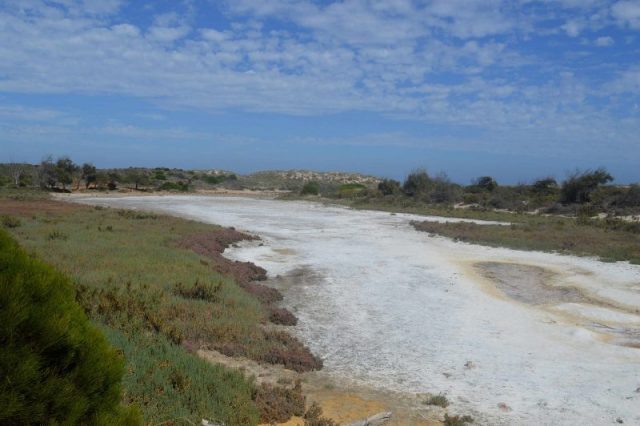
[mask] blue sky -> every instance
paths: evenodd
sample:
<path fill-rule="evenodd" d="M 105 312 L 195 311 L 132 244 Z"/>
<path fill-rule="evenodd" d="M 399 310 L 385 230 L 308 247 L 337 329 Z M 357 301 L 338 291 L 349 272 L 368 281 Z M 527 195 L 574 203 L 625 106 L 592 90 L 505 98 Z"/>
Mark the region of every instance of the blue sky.
<path fill-rule="evenodd" d="M 71 156 L 77 162 L 91 161 L 100 167 L 153 166 L 230 169 L 242 173 L 258 170 L 301 168 L 354 171 L 399 178 L 415 167 L 425 167 L 431 172 L 445 171 L 455 180 L 466 184 L 475 176 L 489 174 L 508 184 L 550 175 L 560 179 L 577 168 L 607 167 L 619 182 L 640 181 L 640 1 L 558 0 L 307 1 L 303 0 L 167 1 L 81 0 L 0 0 L 0 161 L 38 162 L 47 154 Z"/>

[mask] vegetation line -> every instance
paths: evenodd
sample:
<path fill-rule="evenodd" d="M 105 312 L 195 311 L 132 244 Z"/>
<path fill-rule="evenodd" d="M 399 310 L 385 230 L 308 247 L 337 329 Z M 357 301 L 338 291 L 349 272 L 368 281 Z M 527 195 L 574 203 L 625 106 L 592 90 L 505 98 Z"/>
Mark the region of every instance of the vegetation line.
<path fill-rule="evenodd" d="M 266 388 L 241 373 L 201 359 L 192 352 L 200 348 L 219 348 L 228 355 L 248 357 L 264 363 L 279 363 L 294 369 L 317 368 L 305 362 L 316 360 L 301 343 L 287 333 L 267 326 L 273 314 L 256 296 L 239 286 L 237 271 L 224 269 L 228 265 L 178 245 L 194 236 L 226 235 L 227 229 L 183 219 L 142 212 L 83 206 L 50 200 L 44 194 L 26 193 L 0 195 L 0 216 L 5 218 L 2 225 L 29 252 L 45 260 L 68 276 L 75 285 L 76 298 L 93 323 L 98 325 L 111 344 L 121 352 L 126 360 L 122 380 L 122 403 L 139 408 L 146 424 L 153 424 L 173 418 L 172 424 L 188 424 L 181 417 L 197 424 L 203 419 L 222 422 L 227 425 L 251 425 L 285 419 L 294 414 L 291 399 L 304 400 L 301 390 L 289 385 Z"/>

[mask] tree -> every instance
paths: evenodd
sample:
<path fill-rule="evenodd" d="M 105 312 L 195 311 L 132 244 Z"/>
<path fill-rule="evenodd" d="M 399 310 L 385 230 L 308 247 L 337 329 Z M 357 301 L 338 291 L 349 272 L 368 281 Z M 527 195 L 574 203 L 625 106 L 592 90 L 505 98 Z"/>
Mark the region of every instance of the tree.
<path fill-rule="evenodd" d="M 583 172 L 577 171 L 573 173 L 563 182 L 560 193 L 560 201 L 565 204 L 576 203 L 582 204 L 591 201 L 591 195 L 598 187 L 614 180 L 613 176 L 604 168 L 599 168 L 595 170 L 587 170 Z"/>
<path fill-rule="evenodd" d="M 383 179 L 378 185 L 378 190 L 384 195 L 393 195 L 398 194 L 401 190 L 400 186 L 400 182 L 392 179 Z"/>
<path fill-rule="evenodd" d="M 66 190 L 66 185 L 72 184 L 74 173 L 78 170 L 78 166 L 68 157 L 64 156 L 59 158 L 56 163 L 56 170 L 57 178 L 58 182 L 62 184 L 64 190 Z"/>
<path fill-rule="evenodd" d="M 85 183 L 85 188 L 88 189 L 91 184 L 96 182 L 97 178 L 97 170 L 95 166 L 91 163 L 84 163 L 82 166 L 82 178 Z"/>
<path fill-rule="evenodd" d="M 42 160 L 38 171 L 39 183 L 42 188 L 54 189 L 56 187 L 58 180 L 57 170 L 55 165 L 51 156 L 49 156 Z"/>
<path fill-rule="evenodd" d="M 167 180 L 167 177 L 163 169 L 155 169 L 153 178 L 156 180 L 160 180 L 164 181 Z"/>
<path fill-rule="evenodd" d="M 430 201 L 437 203 L 449 203 L 455 201 L 459 194 L 459 190 L 457 185 L 453 184 L 446 173 L 441 172 L 432 179 L 432 189 L 430 195 Z"/>
<path fill-rule="evenodd" d="M 123 181 L 123 179 L 117 172 L 113 171 L 114 172 L 110 172 L 107 174 L 108 178 L 107 188 L 110 190 L 116 190 L 118 186 L 118 183 Z"/>
<path fill-rule="evenodd" d="M 21 187 L 25 187 L 32 186 L 33 184 L 33 178 L 32 173 L 23 173 L 20 177 L 19 182 L 19 186 Z"/>
<path fill-rule="evenodd" d="M 479 189 L 485 191 L 491 192 L 496 189 L 498 185 L 496 181 L 490 176 L 480 176 L 482 177 L 478 177 L 474 182 L 474 185 Z"/>
<path fill-rule="evenodd" d="M 125 173 L 124 177 L 125 181 L 135 186 L 135 190 L 139 190 L 139 185 L 149 185 L 149 177 L 145 171 L 137 168 L 129 168 Z"/>
<path fill-rule="evenodd" d="M 538 194 L 548 195 L 556 191 L 558 187 L 557 181 L 552 177 L 545 177 L 547 178 L 542 178 L 535 181 L 532 186 L 533 191 Z"/>
<path fill-rule="evenodd" d="M 428 175 L 425 169 L 421 168 L 414 170 L 408 175 L 403 184 L 403 191 L 409 196 L 415 196 L 427 194 L 429 192 L 431 185 L 431 180 Z"/>
<path fill-rule="evenodd" d="M 16 187 L 21 186 L 22 175 L 23 176 L 25 172 L 25 166 L 24 164 L 16 163 L 9 163 L 8 166 L 13 183 Z"/>

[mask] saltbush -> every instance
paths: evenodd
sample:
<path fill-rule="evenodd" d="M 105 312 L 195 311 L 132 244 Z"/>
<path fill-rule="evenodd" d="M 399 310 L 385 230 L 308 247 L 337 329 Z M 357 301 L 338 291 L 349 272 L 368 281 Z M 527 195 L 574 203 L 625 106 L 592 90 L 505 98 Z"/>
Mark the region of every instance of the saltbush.
<path fill-rule="evenodd" d="M 15 228 L 21 226 L 21 220 L 18 218 L 13 216 L 5 215 L 0 217 L 0 222 L 4 227 L 9 228 Z"/>
<path fill-rule="evenodd" d="M 305 183 L 301 190 L 301 195 L 318 195 L 320 190 L 319 183 L 314 181 L 310 181 L 310 182 Z"/>

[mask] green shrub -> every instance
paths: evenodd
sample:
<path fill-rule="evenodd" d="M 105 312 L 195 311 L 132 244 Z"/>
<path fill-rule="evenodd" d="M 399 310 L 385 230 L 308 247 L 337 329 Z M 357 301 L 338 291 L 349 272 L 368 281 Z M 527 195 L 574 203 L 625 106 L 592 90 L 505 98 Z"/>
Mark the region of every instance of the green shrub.
<path fill-rule="evenodd" d="M 214 185 L 221 183 L 227 180 L 229 176 L 223 175 L 202 175 L 201 180 L 209 184 Z"/>
<path fill-rule="evenodd" d="M 167 179 L 166 175 L 163 170 L 156 170 L 153 177 L 156 180 L 161 180 L 163 181 Z"/>
<path fill-rule="evenodd" d="M 318 195 L 320 190 L 319 183 L 314 181 L 310 181 L 310 182 L 305 183 L 301 190 L 301 195 Z"/>
<path fill-rule="evenodd" d="M 473 423 L 473 420 L 474 421 L 472 417 L 468 415 L 460 416 L 458 415 L 450 416 L 447 414 L 445 414 L 444 425 L 447 426 L 462 426 L 468 423 Z"/>
<path fill-rule="evenodd" d="M 426 400 L 425 404 L 430 405 L 441 406 L 439 407 L 446 408 L 449 404 L 449 402 L 445 395 L 441 394 L 437 395 L 433 395 Z"/>
<path fill-rule="evenodd" d="M 570 175 L 563 183 L 560 192 L 560 201 L 565 204 L 576 203 L 582 204 L 591 201 L 591 195 L 598 187 L 614 180 L 613 176 L 604 168 L 600 168 L 595 170 L 588 170 L 583 172 L 577 171 Z"/>
<path fill-rule="evenodd" d="M 12 180 L 7 176 L 3 175 L 0 174 L 0 187 L 3 187 L 8 185 L 11 184 Z"/>
<path fill-rule="evenodd" d="M 0 231 L 0 378 L 0 424 L 93 424 L 102 423 L 119 424 L 126 423 L 139 424 L 139 417 L 132 410 L 125 410 L 120 406 L 121 390 L 120 383 L 123 372 L 123 360 L 109 344 L 100 331 L 91 324 L 75 299 L 75 291 L 69 280 L 51 267 L 27 255 L 4 231 Z"/>
<path fill-rule="evenodd" d="M 124 352 L 127 362 L 123 383 L 126 390 L 125 400 L 129 403 L 139 404 L 143 409 L 146 423 L 155 425 L 200 424 L 201 419 L 223 423 L 228 426 L 249 426 L 258 424 L 259 415 L 255 404 L 252 399 L 254 387 L 240 372 L 229 369 L 219 364 L 212 364 L 188 352 L 182 347 L 174 344 L 160 334 L 134 329 L 123 332 L 105 326 L 104 332 L 114 346 L 119 348 Z"/>
<path fill-rule="evenodd" d="M 4 227 L 9 228 L 16 228 L 20 226 L 21 226 L 21 222 L 19 218 L 13 216 L 5 215 L 7 216 L 1 216 L 0 221 Z"/>
<path fill-rule="evenodd" d="M 339 191 L 344 192 L 357 192 L 366 189 L 366 186 L 361 184 L 355 183 L 348 183 L 344 184 L 341 184 L 338 189 Z"/>
<path fill-rule="evenodd" d="M 400 186 L 400 182 L 392 179 L 383 179 L 378 185 L 378 190 L 384 195 L 392 195 L 399 194 L 401 190 Z"/>
<path fill-rule="evenodd" d="M 68 235 L 64 233 L 57 230 L 53 230 L 55 231 L 51 231 L 47 236 L 47 239 L 50 240 L 63 240 L 63 241 L 68 239 Z"/>
<path fill-rule="evenodd" d="M 158 190 L 170 191 L 180 191 L 185 192 L 189 191 L 189 185 L 186 183 L 180 182 L 174 183 L 176 182 L 165 182 L 160 187 L 159 185 Z"/>
<path fill-rule="evenodd" d="M 221 280 L 215 283 L 209 282 L 201 282 L 197 280 L 191 285 L 186 285 L 180 282 L 174 286 L 174 293 L 184 298 L 204 300 L 211 302 L 215 302 L 219 301 L 221 297 L 220 292 L 222 285 Z"/>
<path fill-rule="evenodd" d="M 420 168 L 411 172 L 406 178 L 403 184 L 402 188 L 405 194 L 409 196 L 414 197 L 427 194 L 430 190 L 432 186 L 431 178 L 430 178 L 425 169 Z"/>

